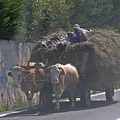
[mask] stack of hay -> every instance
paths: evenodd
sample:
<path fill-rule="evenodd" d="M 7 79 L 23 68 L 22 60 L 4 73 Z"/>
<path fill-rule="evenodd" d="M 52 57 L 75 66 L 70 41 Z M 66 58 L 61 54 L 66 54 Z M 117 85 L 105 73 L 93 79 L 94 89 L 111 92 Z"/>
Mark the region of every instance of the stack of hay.
<path fill-rule="evenodd" d="M 93 61 L 91 65 L 88 66 L 92 68 L 90 71 L 92 70 L 93 71 L 91 75 L 88 73 L 91 81 L 96 80 L 96 82 L 97 86 L 101 86 L 113 84 L 117 85 L 118 82 L 119 84 L 120 78 L 120 34 L 116 33 L 112 31 L 93 31 L 89 33 L 88 34 L 89 41 L 93 43 L 94 45 L 94 51 L 92 55 L 92 59 Z M 88 70 L 87 68 L 88 72 L 89 72 L 89 68 Z"/>
<path fill-rule="evenodd" d="M 92 87 L 102 87 L 110 84 L 114 84 L 119 83 L 120 77 L 120 34 L 116 33 L 112 31 L 103 31 L 95 30 L 97 31 L 92 31 L 87 34 L 89 40 L 88 41 L 90 42 L 78 43 L 71 45 L 65 49 L 61 50 L 60 50 L 56 48 L 57 47 L 48 49 L 46 48 L 41 48 L 40 43 L 37 44 L 32 51 L 30 60 L 33 61 L 39 61 L 45 62 L 40 59 L 40 53 L 43 51 L 47 53 L 53 53 L 58 55 L 56 56 L 61 56 L 61 54 L 63 59 L 64 57 L 64 64 L 66 59 L 70 59 L 70 56 L 76 52 L 79 51 L 83 52 L 87 50 L 90 51 L 90 55 L 88 61 L 87 67 L 86 70 L 86 74 L 88 81 L 88 83 L 92 84 Z M 69 62 L 68 60 L 67 62 Z"/>

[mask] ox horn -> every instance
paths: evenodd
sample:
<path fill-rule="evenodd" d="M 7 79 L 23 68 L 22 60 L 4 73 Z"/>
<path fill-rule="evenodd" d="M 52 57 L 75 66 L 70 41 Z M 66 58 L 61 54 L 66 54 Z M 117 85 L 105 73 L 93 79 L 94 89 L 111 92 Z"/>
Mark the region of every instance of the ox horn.
<path fill-rule="evenodd" d="M 42 63 L 36 62 L 35 67 L 35 68 L 42 69 L 46 69 L 47 66 L 45 65 L 44 67 Z"/>
<path fill-rule="evenodd" d="M 59 71 L 60 69 L 60 74 L 63 75 L 65 75 L 65 72 L 63 68 L 62 67 L 58 67 Z"/>

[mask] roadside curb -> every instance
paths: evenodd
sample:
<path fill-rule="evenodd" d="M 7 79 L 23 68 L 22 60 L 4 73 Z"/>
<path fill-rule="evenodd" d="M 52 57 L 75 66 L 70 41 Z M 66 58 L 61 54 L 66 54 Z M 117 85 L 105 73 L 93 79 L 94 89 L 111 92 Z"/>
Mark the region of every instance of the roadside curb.
<path fill-rule="evenodd" d="M 0 113 L 0 118 L 8 116 L 14 114 L 23 113 L 21 112 L 25 112 L 29 109 L 25 109 L 21 110 L 17 110 L 12 112 L 1 114 Z"/>
<path fill-rule="evenodd" d="M 25 108 L 16 110 L 11 111 L 7 111 L 2 113 L 0 113 L 0 118 L 6 117 L 14 114 L 18 114 L 21 113 L 29 111 L 28 110 L 28 108 Z M 35 106 L 34 109 L 37 109 L 37 106 Z"/>

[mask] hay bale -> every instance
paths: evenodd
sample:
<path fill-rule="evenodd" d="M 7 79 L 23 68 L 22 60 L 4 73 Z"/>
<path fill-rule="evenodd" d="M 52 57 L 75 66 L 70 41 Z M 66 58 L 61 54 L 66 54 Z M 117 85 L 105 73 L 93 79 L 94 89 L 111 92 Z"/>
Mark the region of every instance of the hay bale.
<path fill-rule="evenodd" d="M 46 48 L 41 48 L 40 43 L 37 44 L 34 48 L 31 54 L 31 60 L 34 61 L 40 61 L 45 62 L 45 58 L 43 61 L 40 57 L 42 55 L 40 55 L 41 53 L 46 54 L 45 57 L 46 58 L 52 59 L 53 58 L 49 58 L 49 54 L 54 54 L 56 58 L 57 58 L 60 56 L 62 56 L 62 63 L 66 64 L 66 63 L 70 62 L 74 65 L 75 64 L 72 60 L 72 58 L 76 51 L 77 52 L 81 52 L 81 56 L 85 51 L 89 51 L 90 53 L 86 70 L 86 76 L 91 87 L 96 88 L 94 87 L 98 88 L 98 87 L 102 88 L 108 85 L 115 84 L 115 85 L 119 83 L 120 75 L 120 34 L 116 33 L 113 31 L 109 31 L 95 30 L 97 31 L 92 31 L 88 33 L 87 34 L 89 41 L 90 42 L 79 43 L 73 44 L 66 48 L 61 50 L 56 47 L 48 49 Z M 59 61 L 56 59 L 57 60 L 53 62 L 53 64 Z"/>
<path fill-rule="evenodd" d="M 108 85 L 114 83 L 112 84 L 116 84 L 115 85 L 119 83 L 120 77 L 120 59 L 119 61 L 120 55 L 120 34 L 116 33 L 113 31 L 93 31 L 89 33 L 88 32 L 88 36 L 90 43 L 91 41 L 94 45 L 94 50 L 91 56 L 92 58 L 91 65 L 88 65 L 87 71 L 88 79 L 90 79 L 91 82 L 95 80 L 96 80 L 96 84 L 98 84 L 98 86 L 103 86 Z M 89 71 L 93 70 L 92 71 L 92 72 Z"/>

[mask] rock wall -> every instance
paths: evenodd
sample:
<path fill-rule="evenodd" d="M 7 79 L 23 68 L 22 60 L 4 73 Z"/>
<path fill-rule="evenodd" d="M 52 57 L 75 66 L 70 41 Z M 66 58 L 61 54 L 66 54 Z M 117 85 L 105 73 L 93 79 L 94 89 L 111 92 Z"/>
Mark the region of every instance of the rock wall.
<path fill-rule="evenodd" d="M 18 89 L 12 88 L 12 83 L 13 81 L 11 77 L 7 76 L 8 71 L 4 68 L 7 67 L 12 67 L 18 64 L 19 65 L 20 65 L 27 61 L 28 59 L 29 61 L 30 54 L 32 49 L 35 44 L 36 43 L 15 43 L 14 41 L 0 40 L 0 107 L 4 107 L 6 109 L 11 108 L 15 105 L 17 104 L 17 103 L 20 99 L 24 101 L 26 101 L 26 97 L 24 93 L 24 91 L 23 93 L 19 87 Z M 37 101 L 38 97 L 37 99 L 35 96 L 33 101 Z"/>

